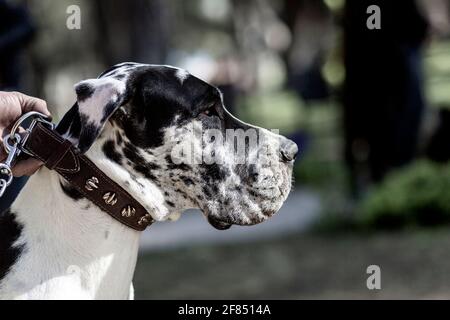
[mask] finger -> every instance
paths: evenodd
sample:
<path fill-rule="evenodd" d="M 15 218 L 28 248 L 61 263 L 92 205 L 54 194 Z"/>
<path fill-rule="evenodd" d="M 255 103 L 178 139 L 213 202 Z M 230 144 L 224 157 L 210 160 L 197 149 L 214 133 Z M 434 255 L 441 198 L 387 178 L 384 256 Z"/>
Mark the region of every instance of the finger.
<path fill-rule="evenodd" d="M 3 139 L 0 135 L 0 161 L 4 161 L 2 160 L 6 159 L 7 155 L 6 151 L 4 149 L 3 143 Z"/>
<path fill-rule="evenodd" d="M 16 177 L 20 177 L 25 175 L 30 176 L 36 172 L 43 164 L 44 163 L 36 159 L 30 158 L 31 159 L 22 160 L 19 162 L 12 168 L 13 174 Z"/>
<path fill-rule="evenodd" d="M 44 114 L 49 117 L 51 117 L 51 115 L 49 111 L 48 110 L 46 101 L 43 100 L 38 98 L 29 96 L 18 92 L 14 92 L 14 93 L 17 97 L 20 103 L 22 110 L 23 114 L 24 113 L 32 111 L 36 111 Z"/>
<path fill-rule="evenodd" d="M 0 142 L 0 162 L 4 161 L 7 157 L 7 154 L 4 149 L 2 144 Z"/>

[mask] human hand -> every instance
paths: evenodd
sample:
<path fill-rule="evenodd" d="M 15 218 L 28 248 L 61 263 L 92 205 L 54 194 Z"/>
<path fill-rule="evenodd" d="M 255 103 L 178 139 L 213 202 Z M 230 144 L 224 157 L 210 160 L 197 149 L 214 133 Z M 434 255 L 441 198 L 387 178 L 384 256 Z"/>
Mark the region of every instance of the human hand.
<path fill-rule="evenodd" d="M 47 106 L 45 101 L 37 98 L 28 96 L 18 92 L 4 92 L 0 91 L 0 162 L 6 159 L 7 155 L 3 147 L 3 141 L 4 137 L 10 130 L 14 123 L 19 117 L 25 113 L 32 111 L 36 111 L 42 113 L 47 116 L 50 116 Z M 39 169 L 43 164 L 42 162 L 36 159 L 30 158 L 28 159 L 19 161 L 12 167 L 13 174 L 17 177 L 25 175 L 31 175 Z"/>

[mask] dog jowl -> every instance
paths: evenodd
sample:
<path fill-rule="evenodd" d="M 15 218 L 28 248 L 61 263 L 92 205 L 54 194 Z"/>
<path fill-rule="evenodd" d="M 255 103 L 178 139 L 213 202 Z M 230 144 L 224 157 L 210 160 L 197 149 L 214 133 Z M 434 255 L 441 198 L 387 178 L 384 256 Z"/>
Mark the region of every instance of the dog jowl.
<path fill-rule="evenodd" d="M 106 159 L 116 166 L 117 180 L 124 183 L 130 193 L 148 209 L 157 221 L 175 217 L 188 208 L 199 208 L 216 229 L 226 229 L 233 224 L 250 225 L 262 222 L 275 213 L 286 199 L 291 188 L 292 167 L 298 149 L 295 143 L 276 133 L 244 123 L 229 113 L 224 106 L 220 90 L 180 69 L 164 66 L 124 63 L 107 70 L 97 79 L 86 80 L 76 86 L 77 102 L 59 124 L 58 131 L 77 145 L 81 152 L 89 152 L 94 144 Z"/>

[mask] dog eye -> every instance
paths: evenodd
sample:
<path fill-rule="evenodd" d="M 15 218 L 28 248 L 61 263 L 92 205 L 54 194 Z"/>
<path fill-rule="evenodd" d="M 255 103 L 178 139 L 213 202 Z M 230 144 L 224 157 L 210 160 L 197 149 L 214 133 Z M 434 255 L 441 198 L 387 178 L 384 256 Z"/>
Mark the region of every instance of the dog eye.
<path fill-rule="evenodd" d="M 212 106 L 202 111 L 201 114 L 209 117 L 214 116 L 218 116 L 215 106 Z"/>

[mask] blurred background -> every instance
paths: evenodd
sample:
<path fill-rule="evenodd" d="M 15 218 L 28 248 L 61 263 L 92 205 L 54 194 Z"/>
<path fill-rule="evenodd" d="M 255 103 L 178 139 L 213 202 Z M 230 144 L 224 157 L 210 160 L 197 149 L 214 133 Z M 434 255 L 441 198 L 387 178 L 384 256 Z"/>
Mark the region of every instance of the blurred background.
<path fill-rule="evenodd" d="M 281 211 L 268 222 L 254 227 L 233 227 L 227 231 L 214 230 L 197 211 L 189 211 L 177 222 L 155 224 L 143 234 L 141 251 L 135 277 L 136 299 L 191 298 L 275 299 L 322 298 L 450 298 L 450 9 L 450 0 L 403 1 L 329 0 L 78 0 L 0 1 L 0 90 L 16 90 L 46 99 L 56 120 L 76 101 L 72 86 L 83 79 L 96 77 L 109 66 L 126 61 L 173 65 L 187 69 L 194 75 L 216 85 L 223 91 L 227 107 L 243 120 L 268 128 L 277 129 L 298 143 L 301 152 L 295 167 L 295 187 Z M 381 267 L 381 290 L 368 290 L 366 268 L 373 264 Z M 375 4 L 381 8 L 381 29 L 369 29 L 367 7 Z M 81 16 L 80 29 L 69 29 L 67 22 L 73 19 L 71 5 L 79 6 Z"/>

